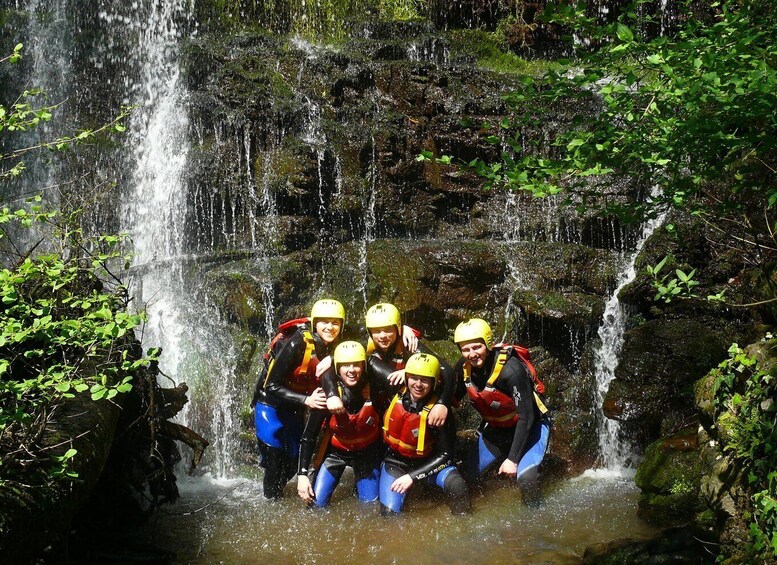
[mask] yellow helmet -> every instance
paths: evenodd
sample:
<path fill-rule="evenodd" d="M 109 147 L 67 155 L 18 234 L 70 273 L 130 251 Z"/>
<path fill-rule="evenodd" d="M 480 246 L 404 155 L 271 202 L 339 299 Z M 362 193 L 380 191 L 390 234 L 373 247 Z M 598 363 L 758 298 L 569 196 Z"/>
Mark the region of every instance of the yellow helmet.
<path fill-rule="evenodd" d="M 333 318 L 340 319 L 342 325 L 345 319 L 345 311 L 343 306 L 338 300 L 324 299 L 315 302 L 311 310 L 311 325 L 315 331 L 316 318 Z"/>
<path fill-rule="evenodd" d="M 336 370 L 340 364 L 363 362 L 366 362 L 366 355 L 364 347 L 360 343 L 353 341 L 344 341 L 338 345 L 335 349 L 333 356 L 335 367 Z"/>
<path fill-rule="evenodd" d="M 478 318 L 473 318 L 461 323 L 456 327 L 454 335 L 454 342 L 458 345 L 464 342 L 475 340 L 482 340 L 490 350 L 494 345 L 492 329 L 485 320 Z"/>
<path fill-rule="evenodd" d="M 388 303 L 380 303 L 370 307 L 366 314 L 366 325 L 367 329 L 377 328 L 392 325 L 396 326 L 398 331 L 401 327 L 400 314 L 399 310 L 393 305 Z"/>
<path fill-rule="evenodd" d="M 405 366 L 406 375 L 411 375 L 432 378 L 438 381 L 440 374 L 440 364 L 437 358 L 432 355 L 424 353 L 414 353 L 408 360 Z"/>

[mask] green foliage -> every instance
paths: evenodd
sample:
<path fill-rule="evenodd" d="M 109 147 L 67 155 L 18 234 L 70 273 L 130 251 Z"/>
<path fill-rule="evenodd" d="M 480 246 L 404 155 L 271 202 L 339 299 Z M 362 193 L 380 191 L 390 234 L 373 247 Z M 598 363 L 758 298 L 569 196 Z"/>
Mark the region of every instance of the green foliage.
<path fill-rule="evenodd" d="M 455 30 L 448 33 L 451 43 L 451 51 L 453 55 L 474 56 L 478 65 L 501 73 L 528 75 L 538 77 L 545 74 L 555 64 L 541 60 L 528 61 L 509 51 L 503 33 L 497 32 L 493 33 L 482 30 Z"/>
<path fill-rule="evenodd" d="M 378 5 L 381 17 L 388 19 L 401 21 L 408 20 L 419 19 L 428 11 L 428 0 L 380 0 Z"/>
<path fill-rule="evenodd" d="M 651 283 L 656 293 L 653 300 L 668 303 L 675 297 L 690 298 L 697 297 L 693 290 L 699 283 L 694 278 L 697 269 L 693 269 L 687 274 L 683 271 L 679 269 L 675 270 L 675 277 L 670 278 L 670 275 L 659 276 L 661 271 L 670 257 L 668 254 L 655 266 L 648 265 L 646 268 L 647 272 L 652 278 Z"/>
<path fill-rule="evenodd" d="M 0 181 L 21 175 L 25 169 L 24 156 L 31 152 L 43 149 L 54 151 L 66 151 L 77 145 L 95 140 L 101 134 L 120 133 L 126 130 L 123 120 L 130 114 L 131 108 L 124 108 L 112 121 L 94 130 L 81 130 L 72 135 L 65 136 L 52 140 L 43 141 L 37 144 L 21 148 L 6 150 L 0 146 Z M 35 99 L 43 93 L 39 88 L 29 88 L 20 93 L 15 101 L 6 106 L 0 102 L 0 133 L 7 132 L 12 134 L 30 131 L 51 120 L 56 105 L 35 106 Z M 0 59 L 0 63 L 8 62 L 13 65 L 21 60 L 23 44 L 16 44 L 13 54 Z"/>
<path fill-rule="evenodd" d="M 222 23 L 231 27 L 237 24 L 257 25 L 278 33 L 292 33 L 315 39 L 326 38 L 329 42 L 345 38 L 353 22 L 364 19 L 376 14 L 381 20 L 405 21 L 425 17 L 429 10 L 429 0 L 319 0 L 312 2 L 305 0 L 253 0 L 249 2 L 245 0 L 208 0 L 197 8 L 203 12 L 201 19 L 215 18 Z"/>
<path fill-rule="evenodd" d="M 625 9 L 617 21 L 607 25 L 585 16 L 583 9 L 567 5 L 549 5 L 545 18 L 589 38 L 595 47 L 539 80 L 526 77 L 521 88 L 505 97 L 513 112 L 511 119 L 493 126 L 484 135 L 488 141 L 503 147 L 501 162 L 495 164 L 476 161 L 466 164 L 486 178 L 490 186 L 505 186 L 541 196 L 567 192 L 570 202 L 607 213 L 617 213 L 629 220 L 653 216 L 664 206 L 687 208 L 701 215 L 739 212 L 744 198 L 754 198 L 768 209 L 777 201 L 773 171 L 777 169 L 777 40 L 777 23 L 769 3 L 753 0 L 720 2 L 715 22 L 706 24 L 686 14 L 686 24 L 675 37 L 641 38 L 638 32 L 651 21 L 637 3 Z M 523 128 L 563 108 L 580 108 L 566 128 L 544 141 L 542 151 L 525 142 Z M 607 197 L 607 188 L 617 188 L 623 181 L 661 188 L 661 195 L 647 202 L 619 202 Z M 591 177 L 599 179 L 592 188 Z"/>
<path fill-rule="evenodd" d="M 753 556 L 767 560 L 777 558 L 777 402 L 777 382 L 774 368 L 767 368 L 734 343 L 729 350 L 729 358 L 723 361 L 717 370 L 714 384 L 716 412 L 719 416 L 726 413 L 733 414 L 731 433 L 723 447 L 745 471 L 752 499 L 752 507 L 749 514 Z M 763 341 L 771 349 L 776 347 L 769 333 Z"/>
<path fill-rule="evenodd" d="M 77 477 L 70 466 L 77 454 L 66 439 L 58 446 L 45 446 L 43 439 L 58 404 L 78 394 L 89 394 L 92 400 L 110 399 L 132 388 L 133 375 L 153 360 L 139 355 L 133 332 L 143 321 L 143 315 L 129 313 L 127 290 L 120 284 L 109 285 L 102 280 L 110 276 L 109 263 L 120 260 L 123 238 L 119 236 L 86 237 L 73 217 L 65 218 L 42 207 L 40 197 L 34 197 L 23 209 L 0 208 L 0 246 L 6 253 L 5 265 L 0 270 L 0 486 L 27 486 Z M 34 107 L 31 99 L 40 92 L 29 88 L 10 107 L 0 106 L 0 132 L 14 133 L 31 130 L 52 118 L 53 106 Z M 31 151 L 45 149 L 63 150 L 90 139 L 101 132 L 124 130 L 120 122 L 126 113 L 98 130 L 85 130 L 71 136 L 1 154 L 0 160 L 13 162 L 12 166 L 0 173 L 0 181 L 21 173 L 24 167 L 22 156 Z M 37 244 L 21 249 L 13 235 L 31 229 L 45 234 Z M 13 55 L 2 60 L 13 63 L 19 59 L 22 47 L 18 44 Z M 36 247 L 44 241 L 45 252 L 36 252 Z"/>

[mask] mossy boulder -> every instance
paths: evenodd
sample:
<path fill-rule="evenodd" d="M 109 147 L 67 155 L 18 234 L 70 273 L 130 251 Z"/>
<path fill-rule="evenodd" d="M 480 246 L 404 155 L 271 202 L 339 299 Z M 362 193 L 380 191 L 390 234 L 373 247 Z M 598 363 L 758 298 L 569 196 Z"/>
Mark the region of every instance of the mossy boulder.
<path fill-rule="evenodd" d="M 692 318 L 661 318 L 649 321 L 627 331 L 619 363 L 615 372 L 615 377 L 605 398 L 604 407 L 606 416 L 626 422 L 634 428 L 642 431 L 644 439 L 649 442 L 655 440 L 662 431 L 667 431 L 676 423 L 688 416 L 693 398 L 693 383 L 724 358 L 734 333 L 730 327 L 714 319 Z"/>
<path fill-rule="evenodd" d="M 700 454 L 696 429 L 688 428 L 671 436 L 665 437 L 653 443 L 646 449 L 643 461 L 639 465 L 635 481 L 641 492 L 639 502 L 639 514 L 643 519 L 658 525 L 687 522 L 693 519 L 697 513 L 705 508 L 700 492 L 700 483 L 708 462 L 703 460 Z"/>

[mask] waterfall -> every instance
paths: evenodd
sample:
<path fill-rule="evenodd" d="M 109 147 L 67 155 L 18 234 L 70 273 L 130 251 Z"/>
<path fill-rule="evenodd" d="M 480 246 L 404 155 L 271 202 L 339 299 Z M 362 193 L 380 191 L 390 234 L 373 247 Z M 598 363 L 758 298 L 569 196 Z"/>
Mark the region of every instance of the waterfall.
<path fill-rule="evenodd" d="M 616 287 L 606 304 L 602 322 L 598 330 L 600 343 L 594 354 L 595 368 L 595 404 L 597 408 L 597 428 L 599 448 L 599 464 L 609 470 L 618 471 L 633 464 L 634 455 L 632 446 L 627 438 L 623 436 L 620 424 L 617 420 L 607 418 L 603 412 L 603 403 L 611 382 L 614 378 L 624 340 L 628 313 L 619 300 L 619 293 L 623 288 L 634 280 L 637 274 L 635 262 L 646 241 L 663 222 L 665 217 L 663 213 L 645 223 L 635 249 L 624 261 L 624 269 L 620 276 Z M 654 188 L 652 197 L 659 196 Z"/>
<path fill-rule="evenodd" d="M 364 303 L 364 310 L 366 311 L 368 304 L 367 288 L 368 284 L 368 250 L 369 244 L 375 240 L 375 231 L 377 222 L 375 206 L 376 208 L 378 173 L 378 162 L 375 137 L 371 134 L 370 139 L 371 149 L 369 171 L 365 189 L 366 193 L 366 201 L 364 223 L 364 233 L 360 243 L 360 252 L 359 269 L 362 275 L 361 280 L 359 284 Z"/>
<path fill-rule="evenodd" d="M 123 201 L 122 226 L 132 237 L 134 253 L 131 289 L 137 305 L 146 309 L 148 320 L 142 336 L 143 345 L 161 346 L 160 370 L 175 380 L 197 380 L 193 375 L 208 374 L 209 382 L 196 383 L 191 393 L 213 399 L 215 405 L 207 415 L 198 414 L 193 399 L 178 416 L 184 423 L 200 430 L 207 428 L 213 474 L 221 476 L 231 471 L 233 447 L 229 442 L 236 425 L 232 405 L 234 379 L 229 376 L 234 370 L 229 361 L 234 357 L 234 346 L 216 326 L 217 318 L 207 305 L 208 296 L 200 304 L 188 282 L 189 259 L 185 245 L 188 211 L 188 193 L 184 176 L 190 144 L 187 94 L 181 77 L 178 56 L 178 42 L 191 26 L 193 2 L 181 0 L 169 0 L 165 2 L 153 2 L 145 9 L 123 14 L 104 11 L 99 16 L 108 23 L 124 27 L 127 34 L 133 39 L 129 63 L 137 67 L 137 77 L 127 88 L 130 101 L 138 104 L 130 123 L 129 153 L 134 161 L 129 183 L 130 193 Z"/>

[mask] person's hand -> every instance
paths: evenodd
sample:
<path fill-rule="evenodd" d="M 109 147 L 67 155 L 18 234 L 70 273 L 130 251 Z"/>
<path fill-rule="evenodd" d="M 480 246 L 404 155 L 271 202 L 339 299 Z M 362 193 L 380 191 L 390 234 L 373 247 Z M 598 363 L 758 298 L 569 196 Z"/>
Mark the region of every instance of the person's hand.
<path fill-rule="evenodd" d="M 315 371 L 316 377 L 321 377 L 322 374 L 332 366 L 332 356 L 327 356 L 318 363 Z"/>
<path fill-rule="evenodd" d="M 504 475 L 511 478 L 515 478 L 517 475 L 517 464 L 508 459 L 506 459 L 501 465 L 498 472 L 499 475 Z"/>
<path fill-rule="evenodd" d="M 308 407 L 314 409 L 326 409 L 326 397 L 322 387 L 317 387 L 310 396 L 306 397 L 304 404 Z"/>
<path fill-rule="evenodd" d="M 446 420 L 449 411 L 447 407 L 443 404 L 435 404 L 430 411 L 428 417 L 427 421 L 429 425 L 436 427 L 442 427 Z"/>
<path fill-rule="evenodd" d="M 403 326 L 403 342 L 405 347 L 410 353 L 414 353 L 418 348 L 418 338 L 416 335 L 414 330 L 408 326 Z"/>
<path fill-rule="evenodd" d="M 297 492 L 300 498 L 301 498 L 307 503 L 313 502 L 315 495 L 311 485 L 309 477 L 306 475 L 298 475 L 297 488 Z"/>
<path fill-rule="evenodd" d="M 401 370 L 395 371 L 389 374 L 387 378 L 390 385 L 395 386 L 405 385 L 405 370 L 403 369 Z"/>
<path fill-rule="evenodd" d="M 413 483 L 413 479 L 407 474 L 406 474 L 394 480 L 390 487 L 390 490 L 397 493 L 402 494 L 406 493 L 409 490 Z"/>
<path fill-rule="evenodd" d="M 346 412 L 343 401 L 338 397 L 334 396 L 326 399 L 326 407 L 331 413 L 336 414 L 343 414 Z"/>

